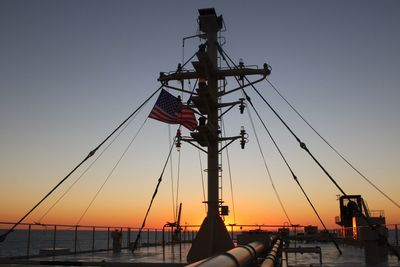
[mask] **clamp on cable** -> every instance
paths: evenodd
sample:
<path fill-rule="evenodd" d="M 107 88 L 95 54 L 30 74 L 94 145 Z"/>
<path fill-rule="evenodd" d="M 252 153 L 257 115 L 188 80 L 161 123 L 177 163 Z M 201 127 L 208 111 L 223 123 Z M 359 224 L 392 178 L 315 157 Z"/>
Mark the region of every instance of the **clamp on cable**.
<path fill-rule="evenodd" d="M 242 149 L 246 148 L 245 147 L 245 145 L 248 141 L 248 135 L 245 130 L 244 127 L 245 126 L 241 126 L 240 134 L 241 138 L 240 143 Z"/>
<path fill-rule="evenodd" d="M 178 152 L 180 151 L 181 145 L 181 131 L 178 127 L 176 135 L 176 140 L 175 144 Z"/>

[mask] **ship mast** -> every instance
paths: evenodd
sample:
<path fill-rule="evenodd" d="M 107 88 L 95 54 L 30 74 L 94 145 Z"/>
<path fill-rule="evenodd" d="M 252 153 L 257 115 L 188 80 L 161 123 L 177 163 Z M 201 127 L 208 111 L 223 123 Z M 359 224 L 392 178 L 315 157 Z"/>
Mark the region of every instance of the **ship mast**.
<path fill-rule="evenodd" d="M 208 206 L 207 215 L 203 222 L 188 254 L 187 259 L 190 262 L 200 260 L 211 256 L 217 253 L 226 251 L 234 247 L 233 242 L 220 215 L 219 182 L 219 146 L 222 141 L 228 141 L 241 140 L 243 149 L 245 140 L 245 133 L 243 129 L 238 136 L 228 137 L 221 137 L 218 112 L 220 108 L 238 105 L 243 105 L 243 99 L 230 103 L 221 103 L 221 97 L 231 92 L 243 88 L 243 84 L 234 90 L 227 92 L 218 88 L 218 82 L 230 76 L 243 77 L 246 75 L 262 75 L 262 78 L 256 81 L 262 80 L 271 73 L 269 67 L 265 64 L 263 69 L 253 69 L 244 67 L 229 69 L 218 69 L 218 50 L 219 46 L 217 37 L 223 26 L 223 20 L 222 16 L 217 16 L 213 8 L 199 10 L 198 22 L 202 37 L 206 37 L 206 42 L 200 46 L 196 54 L 198 61 L 192 62 L 195 70 L 191 71 L 179 71 L 169 75 L 162 73 L 160 76 L 159 81 L 168 86 L 168 81 L 174 80 L 183 81 L 187 79 L 198 79 L 198 88 L 191 98 L 194 105 L 202 115 L 199 121 L 199 125 L 195 132 L 191 132 L 191 138 L 184 138 L 179 136 L 179 141 L 186 141 L 190 143 L 196 142 L 202 147 L 207 147 L 208 167 L 207 166 L 208 181 L 208 195 L 207 204 Z"/>

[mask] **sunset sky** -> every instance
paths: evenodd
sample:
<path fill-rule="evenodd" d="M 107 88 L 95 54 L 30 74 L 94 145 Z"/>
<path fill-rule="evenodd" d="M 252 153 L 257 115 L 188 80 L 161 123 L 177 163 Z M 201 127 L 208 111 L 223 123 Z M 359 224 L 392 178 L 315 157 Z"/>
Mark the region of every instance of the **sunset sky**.
<path fill-rule="evenodd" d="M 157 79 L 161 71 L 174 71 L 177 65 L 194 54 L 200 42 L 199 38 L 187 40 L 183 49 L 182 38 L 197 34 L 198 8 L 214 7 L 224 18 L 226 29 L 222 34 L 226 41 L 223 47 L 233 60 L 243 59 L 245 64 L 262 66 L 265 62 L 273 67 L 269 80 L 331 144 L 386 193 L 399 203 L 400 129 L 400 1 L 113 1 L 36 1 L 2 0 L 0 7 L 0 221 L 17 221 L 153 92 L 160 86 Z M 145 120 L 155 102 L 154 97 L 107 150 L 41 222 L 90 225 L 140 226 L 169 150 L 170 143 L 177 127 L 148 119 L 125 155 L 83 218 L 79 219 Z M 249 142 L 242 151 L 238 142 L 228 147 L 235 209 L 234 219 L 226 153 L 223 158 L 223 197 L 231 212 L 225 222 L 243 224 L 283 224 L 287 221 L 273 190 L 265 169 L 248 115 L 250 111 L 273 180 L 292 223 L 321 225 L 285 166 L 253 111 L 249 107 L 242 116 L 236 107 L 224 119 L 227 135 L 237 135 L 243 125 L 249 134 Z M 265 81 L 256 86 L 348 194 L 362 194 L 372 210 L 385 210 L 388 223 L 400 223 L 400 210 L 369 185 L 340 159 L 288 106 Z M 248 89 L 253 102 L 327 225 L 335 228 L 334 217 L 339 214 L 337 197 L 340 193 L 253 91 Z M 205 214 L 199 153 L 192 145 L 184 143 L 180 153 L 179 202 L 183 202 L 182 223 L 200 224 Z M 177 197 L 178 153 L 175 148 L 172 155 L 172 172 L 168 165 L 146 226 L 161 227 L 168 221 L 173 221 L 172 179 Z M 103 147 L 25 221 L 36 222 L 85 170 L 108 144 Z M 239 91 L 224 101 L 232 101 L 242 97 Z M 201 152 L 202 169 L 206 169 L 206 156 Z M 236 87 L 235 80 L 228 80 L 228 87 Z"/>

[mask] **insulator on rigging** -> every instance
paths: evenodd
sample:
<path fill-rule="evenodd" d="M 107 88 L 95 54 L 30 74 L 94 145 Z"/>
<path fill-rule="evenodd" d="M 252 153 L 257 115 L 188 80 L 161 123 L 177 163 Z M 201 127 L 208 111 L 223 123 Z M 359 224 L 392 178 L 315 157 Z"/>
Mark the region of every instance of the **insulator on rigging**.
<path fill-rule="evenodd" d="M 241 126 L 240 134 L 241 138 L 240 143 L 242 149 L 246 148 L 245 147 L 245 145 L 247 142 L 248 141 L 246 132 L 244 128 L 244 126 Z"/>
<path fill-rule="evenodd" d="M 176 145 L 177 151 L 180 151 L 181 145 L 181 133 L 180 129 L 177 129 L 176 138 Z"/>
<path fill-rule="evenodd" d="M 244 65 L 243 59 L 241 57 L 239 60 L 239 68 L 242 69 L 243 69 Z M 239 78 L 239 80 L 243 81 L 244 79 L 244 75 L 240 75 Z"/>
<path fill-rule="evenodd" d="M 205 126 L 206 124 L 206 118 L 202 116 L 203 117 L 199 117 L 198 122 L 199 120 L 199 126 Z"/>
<path fill-rule="evenodd" d="M 240 98 L 239 100 L 240 102 L 239 106 L 240 114 L 243 114 L 244 112 L 245 105 L 244 101 L 245 99 L 244 98 Z"/>

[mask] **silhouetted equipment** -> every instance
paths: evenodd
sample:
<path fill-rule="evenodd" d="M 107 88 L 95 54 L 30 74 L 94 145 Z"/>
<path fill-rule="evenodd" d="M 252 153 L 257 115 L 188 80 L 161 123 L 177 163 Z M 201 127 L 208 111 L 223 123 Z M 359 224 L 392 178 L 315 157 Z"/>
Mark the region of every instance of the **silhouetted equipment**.
<path fill-rule="evenodd" d="M 199 27 L 200 31 L 207 33 L 207 32 L 217 30 L 215 31 L 219 31 L 222 29 L 223 23 L 223 19 L 222 15 L 221 15 L 217 17 L 216 13 L 214 8 L 207 8 L 203 9 L 199 9 L 198 11 L 200 16 L 199 17 Z"/>
<path fill-rule="evenodd" d="M 182 207 L 182 203 L 180 203 L 178 212 L 177 221 L 177 227 L 180 228 L 181 213 Z"/>
<path fill-rule="evenodd" d="M 182 231 L 180 224 L 181 217 L 182 203 L 180 203 L 178 211 L 177 221 L 173 224 L 173 227 L 175 227 L 173 237 L 174 241 L 179 241 L 180 239 L 181 229 Z"/>
<path fill-rule="evenodd" d="M 318 233 L 318 228 L 317 226 L 307 225 L 309 226 L 305 226 L 304 229 L 304 235 L 317 235 Z"/>
<path fill-rule="evenodd" d="M 248 244 L 252 242 L 260 242 L 265 246 L 263 247 L 267 248 L 271 247 L 271 235 L 269 232 L 261 230 L 251 230 L 249 231 L 243 231 L 239 234 L 237 236 L 237 244 L 239 245 L 243 245 Z"/>
<path fill-rule="evenodd" d="M 340 221 L 335 222 L 344 227 L 352 227 L 353 221 L 353 217 L 358 215 L 356 214 L 360 213 L 364 213 L 362 212 L 366 209 L 363 209 L 363 200 L 360 195 L 348 195 L 347 197 L 343 196 L 342 195 L 339 199 L 340 209 Z"/>
<path fill-rule="evenodd" d="M 273 267 L 279 265 L 277 264 L 279 256 L 279 251 L 281 248 L 282 240 L 278 239 L 277 239 L 271 250 L 263 262 L 262 261 L 261 267 Z"/>
<path fill-rule="evenodd" d="M 239 99 L 240 103 L 239 108 L 241 115 L 242 113 L 243 115 L 245 106 L 244 101 L 245 99 L 244 98 L 241 98 Z"/>

